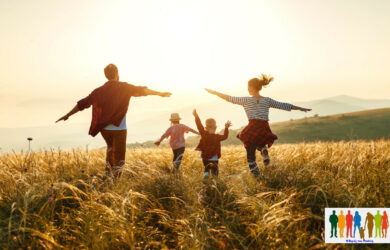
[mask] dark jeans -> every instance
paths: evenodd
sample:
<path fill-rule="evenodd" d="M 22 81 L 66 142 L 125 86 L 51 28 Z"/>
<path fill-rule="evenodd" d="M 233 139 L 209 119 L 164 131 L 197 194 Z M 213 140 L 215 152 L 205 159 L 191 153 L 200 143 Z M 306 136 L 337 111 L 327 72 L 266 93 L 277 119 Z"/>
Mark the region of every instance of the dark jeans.
<path fill-rule="evenodd" d="M 205 160 L 203 159 L 204 170 L 205 174 L 207 172 L 210 176 L 210 172 L 215 177 L 217 177 L 219 172 L 219 168 L 218 163 L 220 162 L 216 161 L 211 161 Z"/>
<path fill-rule="evenodd" d="M 183 148 L 174 149 L 173 152 L 173 163 L 176 170 L 178 170 L 181 164 L 182 159 L 185 151 L 185 147 L 181 147 Z"/>
<path fill-rule="evenodd" d="M 258 177 L 260 173 L 259 169 L 256 162 L 256 150 L 260 150 L 261 149 L 256 146 L 249 146 L 245 148 L 247 153 L 247 160 L 251 173 L 255 176 L 253 177 Z"/>
<path fill-rule="evenodd" d="M 107 145 L 106 160 L 108 167 L 107 171 L 113 172 L 116 177 L 120 175 L 122 168 L 125 163 L 126 145 L 127 130 L 106 130 L 102 129 L 101 133 Z"/>

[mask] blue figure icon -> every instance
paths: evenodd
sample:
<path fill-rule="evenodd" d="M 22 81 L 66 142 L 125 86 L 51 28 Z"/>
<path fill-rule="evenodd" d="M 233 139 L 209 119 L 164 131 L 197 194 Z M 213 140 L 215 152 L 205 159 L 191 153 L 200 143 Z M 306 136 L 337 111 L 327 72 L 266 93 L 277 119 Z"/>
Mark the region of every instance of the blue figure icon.
<path fill-rule="evenodd" d="M 355 212 L 354 221 L 354 226 L 353 237 L 355 238 L 356 227 L 358 229 L 358 233 L 359 232 L 361 224 L 361 217 L 358 212 L 358 211 Z"/>

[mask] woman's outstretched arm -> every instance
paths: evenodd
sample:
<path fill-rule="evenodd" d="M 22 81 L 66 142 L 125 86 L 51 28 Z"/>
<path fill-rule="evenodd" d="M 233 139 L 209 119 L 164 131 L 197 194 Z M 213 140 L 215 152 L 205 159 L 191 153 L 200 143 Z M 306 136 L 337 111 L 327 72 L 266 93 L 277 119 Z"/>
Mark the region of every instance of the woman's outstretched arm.
<path fill-rule="evenodd" d="M 305 112 L 311 111 L 313 109 L 303 108 L 298 106 L 292 105 L 292 108 L 290 109 L 295 110 L 299 110 Z"/>
<path fill-rule="evenodd" d="M 62 120 L 65 121 L 72 115 L 80 111 L 79 110 L 78 105 L 77 104 L 72 110 L 62 117 L 57 120 L 56 123 Z"/>
<path fill-rule="evenodd" d="M 205 90 L 209 93 L 217 96 L 227 101 L 228 101 L 229 96 L 225 94 L 209 89 L 206 88 Z"/>
<path fill-rule="evenodd" d="M 270 107 L 284 110 L 288 111 L 295 110 L 299 110 L 304 112 L 311 111 L 311 109 L 304 108 L 287 103 L 276 101 L 273 99 L 269 98 L 269 103 Z"/>

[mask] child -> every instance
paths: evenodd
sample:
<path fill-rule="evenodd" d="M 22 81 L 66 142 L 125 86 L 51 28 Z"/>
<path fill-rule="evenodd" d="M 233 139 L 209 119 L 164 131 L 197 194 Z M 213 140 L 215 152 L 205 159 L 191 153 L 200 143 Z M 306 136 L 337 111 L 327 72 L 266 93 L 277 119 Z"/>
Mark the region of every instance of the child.
<path fill-rule="evenodd" d="M 276 108 L 288 111 L 293 110 L 298 110 L 306 112 L 312 110 L 310 109 L 302 108 L 291 104 L 278 102 L 268 97 L 263 97 L 259 93 L 263 86 L 267 86 L 274 78 L 263 74 L 260 78 L 254 78 L 248 81 L 248 91 L 251 97 L 234 97 L 226 95 L 210 89 L 206 89 L 206 91 L 232 103 L 242 105 L 244 108 L 249 121 L 249 123 L 237 137 L 242 141 L 247 152 L 247 160 L 251 173 L 256 177 L 258 177 L 260 173 L 256 161 L 256 150 L 260 151 L 263 158 L 263 164 L 268 165 L 270 161 L 268 154 L 267 144 L 269 148 L 277 138 L 277 136 L 271 132 L 268 121 L 269 108 Z"/>
<path fill-rule="evenodd" d="M 359 230 L 360 236 L 360 238 L 364 240 L 364 233 L 365 229 L 362 227 L 360 227 L 360 232 Z"/>
<path fill-rule="evenodd" d="M 225 128 L 223 136 L 215 133 L 217 128 L 215 119 L 210 118 L 206 120 L 206 128 L 204 128 L 201 122 L 196 110 L 194 109 L 193 113 L 198 130 L 201 136 L 200 142 L 196 149 L 197 150 L 201 151 L 201 157 L 205 168 L 204 171 L 204 180 L 207 181 L 210 175 L 210 169 L 211 173 L 214 177 L 217 177 L 219 172 L 218 165 L 219 158 L 221 157 L 221 141 L 226 140 L 228 137 L 229 132 L 228 128 L 232 125 L 230 121 L 226 121 Z"/>
<path fill-rule="evenodd" d="M 196 131 L 183 124 L 179 124 L 181 119 L 178 113 L 172 113 L 170 119 L 171 123 L 171 127 L 169 127 L 159 140 L 154 143 L 155 145 L 159 146 L 161 142 L 162 141 L 166 138 L 170 136 L 170 145 L 173 151 L 173 160 L 174 170 L 178 170 L 181 163 L 182 159 L 185 149 L 185 144 L 184 133 L 192 132 L 198 135 L 200 134 Z"/>

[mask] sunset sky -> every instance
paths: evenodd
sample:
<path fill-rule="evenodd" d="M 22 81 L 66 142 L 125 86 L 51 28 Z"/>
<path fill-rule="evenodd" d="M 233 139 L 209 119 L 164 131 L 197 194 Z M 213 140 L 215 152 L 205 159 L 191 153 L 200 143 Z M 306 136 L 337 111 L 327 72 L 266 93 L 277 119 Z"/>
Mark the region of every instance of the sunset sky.
<path fill-rule="evenodd" d="M 136 100 L 133 104 L 132 115 L 141 116 L 145 113 L 197 105 L 216 99 L 202 90 L 206 87 L 237 95 L 246 95 L 246 80 L 263 73 L 272 74 L 276 81 L 262 93 L 278 100 L 291 102 L 317 99 L 344 94 L 364 98 L 389 98 L 390 88 L 390 14 L 390 1 L 373 0 L 273 1 L 226 1 L 187 1 L 183 0 L 145 1 L 90 1 L 24 0 L 12 1 L 0 0 L 0 105 L 1 127 L 55 126 L 54 121 L 74 106 L 77 101 L 105 82 L 103 69 L 109 62 L 118 65 L 121 80 L 173 93 L 170 99 L 152 97 Z M 90 110 L 72 117 L 69 122 L 87 122 L 90 118 Z"/>

